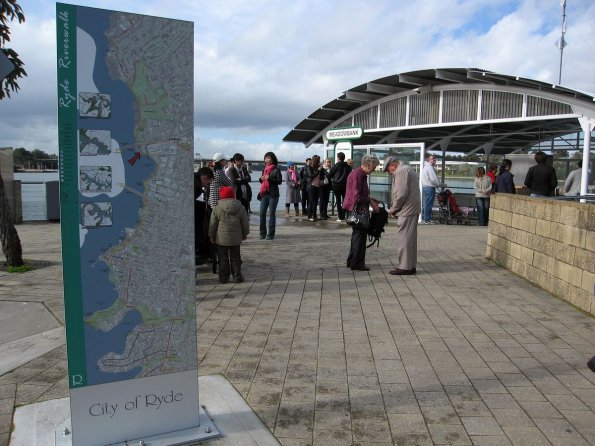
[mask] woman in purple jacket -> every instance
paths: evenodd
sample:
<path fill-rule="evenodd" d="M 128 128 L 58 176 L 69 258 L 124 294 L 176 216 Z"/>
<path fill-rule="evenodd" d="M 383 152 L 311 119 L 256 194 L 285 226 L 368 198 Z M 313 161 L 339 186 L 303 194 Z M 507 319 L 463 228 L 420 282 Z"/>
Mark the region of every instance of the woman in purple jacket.
<path fill-rule="evenodd" d="M 378 200 L 370 197 L 367 180 L 367 176 L 373 172 L 380 163 L 379 159 L 375 156 L 371 155 L 364 155 L 361 161 L 361 166 L 351 172 L 347 179 L 345 199 L 342 206 L 347 212 L 355 210 L 368 212 L 369 206 L 372 206 L 374 213 L 379 211 Z M 369 267 L 365 266 L 365 261 L 367 230 L 353 227 L 352 232 L 350 252 L 347 258 L 347 266 L 353 270 L 364 271 L 369 271 Z"/>

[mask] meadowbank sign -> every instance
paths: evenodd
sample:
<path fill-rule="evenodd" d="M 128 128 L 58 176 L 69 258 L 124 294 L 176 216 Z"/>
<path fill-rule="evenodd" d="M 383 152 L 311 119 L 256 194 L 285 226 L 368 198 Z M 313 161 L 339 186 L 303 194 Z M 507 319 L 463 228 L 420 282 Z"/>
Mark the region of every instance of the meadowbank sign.
<path fill-rule="evenodd" d="M 349 128 L 343 128 L 331 129 L 326 132 L 326 138 L 328 141 L 349 140 L 360 139 L 363 135 L 363 128 L 359 127 L 351 127 Z"/>

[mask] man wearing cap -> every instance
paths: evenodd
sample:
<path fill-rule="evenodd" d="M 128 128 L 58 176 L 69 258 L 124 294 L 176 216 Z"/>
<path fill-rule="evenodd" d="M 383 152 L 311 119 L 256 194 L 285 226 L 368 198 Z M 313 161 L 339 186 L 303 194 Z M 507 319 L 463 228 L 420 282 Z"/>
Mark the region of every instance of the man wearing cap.
<path fill-rule="evenodd" d="M 220 197 L 220 188 L 223 186 L 233 186 L 232 180 L 225 175 L 224 167 L 229 159 L 227 156 L 222 153 L 215 153 L 213 160 L 214 165 L 213 166 L 214 177 L 210 186 L 208 202 L 211 209 L 215 207 L 219 201 Z"/>
<path fill-rule="evenodd" d="M 392 174 L 391 205 L 388 212 L 392 217 L 398 218 L 398 233 L 397 246 L 398 266 L 389 272 L 392 275 L 416 275 L 417 247 L 417 223 L 421 209 L 421 200 L 419 188 L 419 177 L 411 167 L 400 163 L 396 156 L 388 156 L 384 162 L 384 171 Z"/>

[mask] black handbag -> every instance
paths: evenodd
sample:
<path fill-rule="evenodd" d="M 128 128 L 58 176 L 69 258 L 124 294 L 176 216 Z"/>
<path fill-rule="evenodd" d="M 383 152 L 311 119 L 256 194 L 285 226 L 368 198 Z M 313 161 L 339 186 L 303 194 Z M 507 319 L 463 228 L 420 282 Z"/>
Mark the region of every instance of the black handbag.
<path fill-rule="evenodd" d="M 355 209 L 347 213 L 346 223 L 354 228 L 359 229 L 368 229 L 370 224 L 370 219 L 369 212 L 365 211 L 359 211 Z"/>

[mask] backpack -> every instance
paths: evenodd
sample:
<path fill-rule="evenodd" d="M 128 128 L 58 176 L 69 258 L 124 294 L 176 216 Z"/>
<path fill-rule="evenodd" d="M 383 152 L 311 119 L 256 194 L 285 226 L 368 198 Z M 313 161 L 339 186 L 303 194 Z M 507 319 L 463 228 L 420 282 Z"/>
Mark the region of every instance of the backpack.
<path fill-rule="evenodd" d="M 371 242 L 367 245 L 367 249 L 368 248 L 375 244 L 379 247 L 379 240 L 383 232 L 385 232 L 384 228 L 388 222 L 388 213 L 385 207 L 384 203 L 379 203 L 379 213 L 370 213 L 370 223 L 368 229 L 367 228 L 368 240 Z"/>

